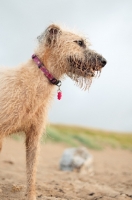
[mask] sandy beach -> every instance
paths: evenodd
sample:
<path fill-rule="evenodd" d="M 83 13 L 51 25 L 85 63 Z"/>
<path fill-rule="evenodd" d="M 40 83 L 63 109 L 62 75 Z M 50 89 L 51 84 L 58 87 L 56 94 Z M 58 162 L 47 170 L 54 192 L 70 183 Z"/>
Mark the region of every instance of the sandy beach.
<path fill-rule="evenodd" d="M 88 150 L 93 155 L 94 159 L 93 166 L 93 172 L 85 175 L 81 174 L 77 172 L 64 172 L 59 170 L 59 161 L 62 154 L 66 146 L 62 144 L 47 143 L 42 145 L 39 158 L 38 170 L 37 175 L 37 199 L 44 200 L 108 200 L 132 200 L 132 151 L 127 150 L 106 148 L 105 150 Z M 25 192 L 26 194 L 26 180 L 25 157 L 25 147 L 23 142 L 12 140 L 14 139 L 9 138 L 4 141 L 3 148 L 0 157 L 0 200 L 26 200 Z"/>

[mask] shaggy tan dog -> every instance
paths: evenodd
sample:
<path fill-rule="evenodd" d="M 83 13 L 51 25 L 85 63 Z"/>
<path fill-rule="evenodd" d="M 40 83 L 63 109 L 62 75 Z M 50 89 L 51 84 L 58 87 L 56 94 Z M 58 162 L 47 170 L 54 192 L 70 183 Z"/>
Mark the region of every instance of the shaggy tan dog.
<path fill-rule="evenodd" d="M 63 30 L 59 27 L 53 24 L 46 29 L 38 38 L 39 44 L 34 56 L 25 63 L 14 69 L 5 70 L 0 72 L 0 150 L 2 147 L 2 142 L 3 138 L 13 133 L 17 133 L 24 130 L 26 137 L 26 154 L 27 176 L 27 200 L 36 200 L 35 182 L 37 157 L 39 146 L 39 141 L 42 134 L 45 131 L 48 107 L 53 95 L 54 88 L 61 85 L 61 82 L 57 79 L 61 79 L 65 74 L 72 78 L 82 88 L 86 89 L 90 86 L 92 78 L 97 74 L 106 63 L 106 60 L 100 55 L 89 49 L 89 43 L 82 36 Z"/>

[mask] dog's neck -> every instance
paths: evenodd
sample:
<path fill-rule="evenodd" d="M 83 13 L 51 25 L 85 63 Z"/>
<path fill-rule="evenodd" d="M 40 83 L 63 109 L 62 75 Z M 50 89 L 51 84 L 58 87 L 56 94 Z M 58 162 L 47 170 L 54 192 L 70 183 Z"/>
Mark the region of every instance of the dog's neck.
<path fill-rule="evenodd" d="M 54 85 L 56 85 L 60 87 L 61 85 L 61 81 L 56 79 L 48 70 L 40 60 L 36 54 L 34 54 L 33 53 L 32 58 L 37 65 L 39 69 L 40 67 L 41 70 L 50 82 Z"/>
<path fill-rule="evenodd" d="M 41 71 L 42 71 L 47 78 L 51 84 L 59 86 L 58 87 L 58 95 L 57 95 L 59 100 L 60 100 L 62 95 L 61 92 L 60 88 L 61 84 L 61 81 L 56 79 L 48 70 L 41 61 L 36 54 L 33 54 L 32 57 L 33 60 Z"/>

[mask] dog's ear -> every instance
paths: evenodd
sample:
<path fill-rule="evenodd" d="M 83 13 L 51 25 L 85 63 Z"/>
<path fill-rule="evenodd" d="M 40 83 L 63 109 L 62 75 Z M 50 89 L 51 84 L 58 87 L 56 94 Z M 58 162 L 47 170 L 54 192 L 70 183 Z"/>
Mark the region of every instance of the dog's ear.
<path fill-rule="evenodd" d="M 36 38 L 40 41 L 38 42 L 42 42 L 44 39 L 46 42 L 46 44 L 50 46 L 50 45 L 54 45 L 57 41 L 57 40 L 61 33 L 61 31 L 59 27 L 59 26 L 53 24 L 51 25 L 46 29 L 44 33 L 43 33 L 39 36 Z"/>
<path fill-rule="evenodd" d="M 57 40 L 61 33 L 61 31 L 59 27 L 60 26 L 57 26 L 53 24 L 49 26 L 46 31 L 46 36 L 47 44 L 52 45 L 54 45 L 57 41 Z"/>
<path fill-rule="evenodd" d="M 50 37 L 51 36 L 59 34 L 61 31 L 59 26 L 53 24 L 49 26 L 46 31 L 49 32 Z"/>

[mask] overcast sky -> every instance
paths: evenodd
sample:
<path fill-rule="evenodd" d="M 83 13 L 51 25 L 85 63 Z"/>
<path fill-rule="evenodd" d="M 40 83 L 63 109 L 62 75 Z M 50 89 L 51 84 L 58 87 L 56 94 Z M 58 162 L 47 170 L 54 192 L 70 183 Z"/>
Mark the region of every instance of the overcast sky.
<path fill-rule="evenodd" d="M 63 98 L 59 102 L 55 96 L 49 116 L 49 121 L 56 123 L 71 124 L 103 129 L 109 130 L 124 131 L 132 132 L 132 0 L 46 0 L 24 0 L 20 1 L 16 0 L 0 0 L 0 65 L 3 66 L 7 65 L 11 67 L 19 64 L 29 59 L 33 53 L 36 45 L 36 38 L 50 23 L 58 23 L 66 26 L 72 29 L 76 29 L 85 34 L 92 44 L 92 48 L 103 55 L 107 59 L 108 63 L 102 72 L 100 77 L 94 80 L 89 91 L 83 91 L 76 87 L 73 81 L 68 78 L 62 83 Z"/>

